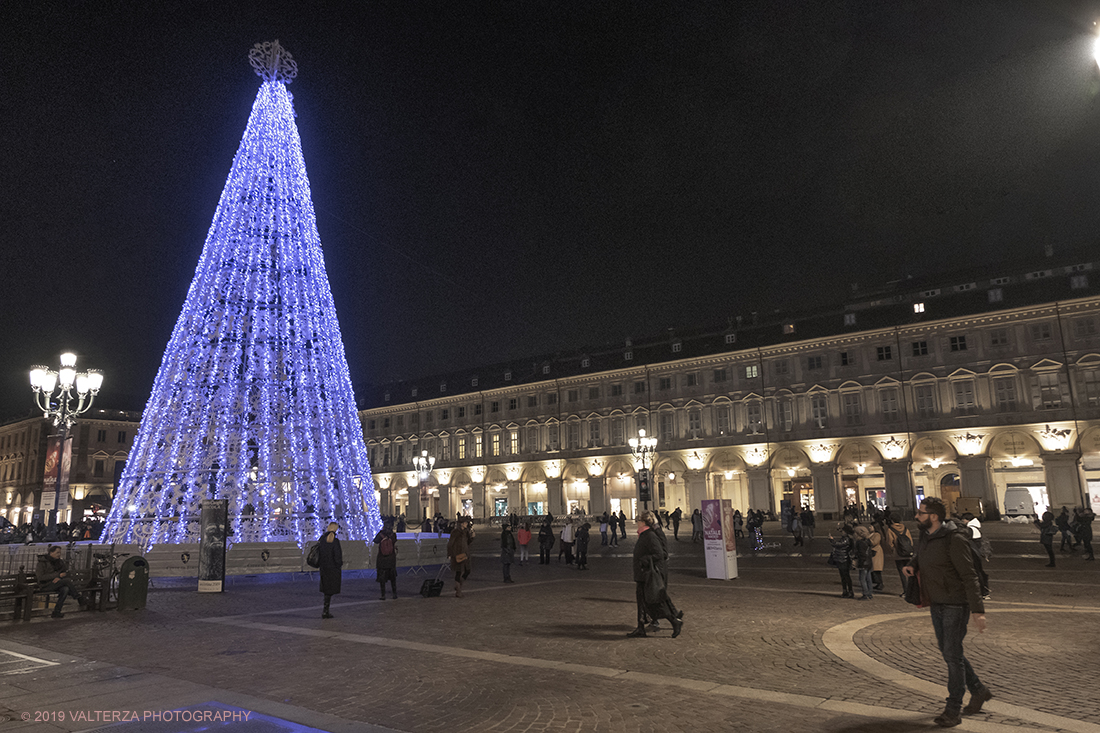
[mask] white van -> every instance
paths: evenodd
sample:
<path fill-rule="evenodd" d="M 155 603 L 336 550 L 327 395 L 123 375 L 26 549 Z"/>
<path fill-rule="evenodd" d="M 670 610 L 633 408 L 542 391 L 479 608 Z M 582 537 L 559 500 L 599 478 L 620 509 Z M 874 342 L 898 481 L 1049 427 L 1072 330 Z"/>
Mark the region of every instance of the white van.
<path fill-rule="evenodd" d="M 1004 500 L 1005 516 L 1025 516 L 1038 517 L 1037 506 L 1046 506 L 1045 501 L 1046 490 L 1044 486 L 1009 486 L 1006 490 Z"/>

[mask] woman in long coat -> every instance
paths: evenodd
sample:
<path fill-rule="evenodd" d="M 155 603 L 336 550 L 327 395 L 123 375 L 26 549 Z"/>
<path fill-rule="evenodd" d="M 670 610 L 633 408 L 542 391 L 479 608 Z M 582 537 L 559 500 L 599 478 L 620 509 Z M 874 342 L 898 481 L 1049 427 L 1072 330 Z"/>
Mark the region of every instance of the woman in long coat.
<path fill-rule="evenodd" d="M 656 517 L 652 511 L 644 511 L 640 518 L 639 536 L 633 552 L 633 576 L 636 583 L 636 593 L 638 624 L 635 630 L 629 633 L 628 637 L 646 637 L 645 619 L 647 615 L 654 619 L 665 618 L 671 622 L 673 630 L 672 638 L 676 638 L 681 633 L 683 613 L 675 608 L 667 593 L 667 555 L 666 544 L 658 533 Z M 659 603 L 651 606 L 646 603 L 645 592 L 646 581 L 651 573 L 659 574 L 666 589 Z"/>
<path fill-rule="evenodd" d="M 452 529 L 447 549 L 451 569 L 455 574 L 455 597 L 462 597 L 462 584 L 471 572 L 471 562 L 469 554 L 469 543 L 475 537 L 470 520 L 457 522 Z"/>
<path fill-rule="evenodd" d="M 882 574 L 885 559 L 884 554 L 884 548 L 882 545 L 882 535 L 878 530 L 877 526 L 873 525 L 870 529 L 870 534 L 868 538 L 871 544 L 872 552 L 872 574 L 873 590 L 880 591 L 884 590 Z"/>
<path fill-rule="evenodd" d="M 339 528 L 337 523 L 333 522 L 328 525 L 326 532 L 319 540 L 319 552 L 320 592 L 324 594 L 323 619 L 334 618 L 330 611 L 330 602 L 333 595 L 339 594 L 341 590 L 342 570 L 343 563 L 341 546 L 336 534 Z"/>
<path fill-rule="evenodd" d="M 391 586 L 392 599 L 397 599 L 396 585 L 397 575 L 397 537 L 387 522 L 373 539 L 373 543 L 379 547 L 376 556 L 376 579 L 380 586 L 380 600 L 386 600 L 385 587 L 387 580 Z M 384 539 L 388 539 L 388 547 L 391 551 L 387 554 L 382 553 L 382 543 Z"/>

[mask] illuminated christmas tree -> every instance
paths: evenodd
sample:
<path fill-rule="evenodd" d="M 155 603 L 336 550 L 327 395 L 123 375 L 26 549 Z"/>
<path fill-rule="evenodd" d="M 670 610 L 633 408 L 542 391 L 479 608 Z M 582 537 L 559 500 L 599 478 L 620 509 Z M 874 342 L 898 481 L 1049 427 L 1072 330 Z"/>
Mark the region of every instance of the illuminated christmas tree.
<path fill-rule="evenodd" d="M 206 498 L 228 498 L 234 541 L 307 541 L 319 536 L 328 522 L 337 521 L 351 539 L 370 539 L 382 526 L 332 295 L 323 259 L 310 190 L 288 84 L 296 74 L 296 63 L 276 42 L 255 45 L 249 60 L 263 80 L 220 200 L 181 313 L 168 344 L 104 530 L 103 541 L 150 544 L 198 541 L 201 503 Z"/>

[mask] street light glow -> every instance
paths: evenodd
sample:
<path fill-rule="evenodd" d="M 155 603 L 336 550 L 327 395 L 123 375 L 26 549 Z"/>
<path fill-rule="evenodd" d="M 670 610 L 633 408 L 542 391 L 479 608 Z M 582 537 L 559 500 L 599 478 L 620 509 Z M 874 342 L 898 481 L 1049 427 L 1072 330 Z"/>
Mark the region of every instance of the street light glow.
<path fill-rule="evenodd" d="M 1094 40 L 1093 47 L 1093 56 L 1099 67 L 1100 65 L 1100 35 Z"/>

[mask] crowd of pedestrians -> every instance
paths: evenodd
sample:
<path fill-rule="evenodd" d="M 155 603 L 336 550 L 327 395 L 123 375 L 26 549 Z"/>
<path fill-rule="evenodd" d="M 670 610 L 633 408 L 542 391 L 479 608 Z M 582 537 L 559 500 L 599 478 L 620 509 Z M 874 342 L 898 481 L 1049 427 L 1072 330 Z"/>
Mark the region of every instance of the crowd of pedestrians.
<path fill-rule="evenodd" d="M 1083 547 L 1085 554 L 1084 561 L 1094 561 L 1094 554 L 1092 545 L 1093 531 L 1092 526 L 1095 516 L 1091 508 L 1074 507 L 1072 515 L 1067 507 L 1063 506 L 1059 515 L 1055 516 L 1048 508 L 1039 519 L 1034 520 L 1040 535 L 1039 540 L 1047 554 L 1049 562 L 1046 567 L 1052 568 L 1056 567 L 1056 558 L 1053 545 L 1056 536 L 1061 535 L 1060 553 L 1076 552 L 1079 546 Z"/>

